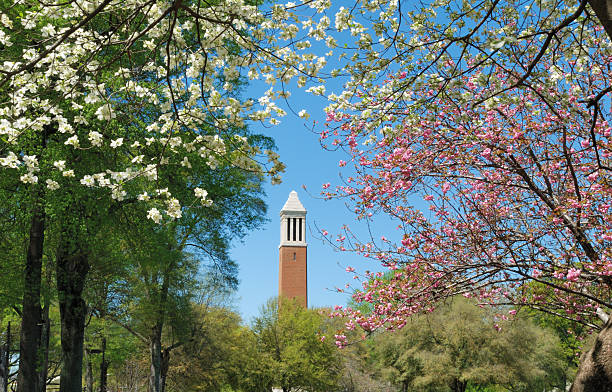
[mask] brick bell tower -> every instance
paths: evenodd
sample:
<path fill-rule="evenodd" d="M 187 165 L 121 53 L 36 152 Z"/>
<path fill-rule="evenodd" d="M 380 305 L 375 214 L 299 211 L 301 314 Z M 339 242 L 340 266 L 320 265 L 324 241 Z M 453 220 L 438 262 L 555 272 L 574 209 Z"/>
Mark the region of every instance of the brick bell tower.
<path fill-rule="evenodd" d="M 307 244 L 305 238 L 306 221 L 305 220 L 307 211 L 301 203 L 296 192 L 292 191 L 280 212 L 280 234 L 279 257 L 279 297 L 297 298 L 300 304 L 307 308 Z"/>

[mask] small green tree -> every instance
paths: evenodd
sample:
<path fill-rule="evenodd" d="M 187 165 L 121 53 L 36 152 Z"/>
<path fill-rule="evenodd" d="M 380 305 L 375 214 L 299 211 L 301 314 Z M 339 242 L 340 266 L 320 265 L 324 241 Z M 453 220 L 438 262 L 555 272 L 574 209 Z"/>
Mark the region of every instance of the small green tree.
<path fill-rule="evenodd" d="M 301 389 L 313 392 L 336 390 L 338 381 L 342 368 L 338 353 L 332 343 L 322 337 L 321 333 L 325 331 L 327 320 L 315 310 L 303 308 L 293 300 L 283 298 L 281 307 L 276 299 L 271 299 L 262 307 L 260 316 L 256 318 L 253 327 L 258 347 L 271 371 L 270 387 L 274 386 L 279 387 L 285 392 Z"/>
<path fill-rule="evenodd" d="M 402 330 L 393 334 L 380 334 L 375 337 L 372 347 L 373 353 L 384 375 L 404 392 L 413 390 L 426 391 L 430 390 L 464 392 L 470 387 L 502 386 L 512 391 L 530 391 L 556 387 L 565 388 L 563 352 L 556 336 L 526 320 L 520 319 L 495 322 L 495 316 L 490 308 L 479 308 L 469 301 L 461 298 L 457 298 L 432 313 L 412 318 Z"/>

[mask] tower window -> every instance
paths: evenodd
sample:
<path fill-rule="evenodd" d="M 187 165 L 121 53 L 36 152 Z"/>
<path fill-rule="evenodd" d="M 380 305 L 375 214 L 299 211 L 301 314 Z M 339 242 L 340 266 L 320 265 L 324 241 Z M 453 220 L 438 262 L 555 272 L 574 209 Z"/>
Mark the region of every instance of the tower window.
<path fill-rule="evenodd" d="M 292 221 L 293 219 L 293 241 L 296 241 L 296 224 L 297 218 L 293 218 Z"/>
<path fill-rule="evenodd" d="M 299 225 L 298 223 L 299 231 L 299 241 L 302 241 L 302 220 L 304 219 L 300 218 L 299 219 Z"/>
<path fill-rule="evenodd" d="M 290 235 L 290 219 L 288 218 L 286 219 L 287 235 L 287 241 L 290 241 L 291 240 Z"/>
<path fill-rule="evenodd" d="M 294 252 L 293 255 L 293 259 L 295 262 L 296 258 L 296 252 Z"/>

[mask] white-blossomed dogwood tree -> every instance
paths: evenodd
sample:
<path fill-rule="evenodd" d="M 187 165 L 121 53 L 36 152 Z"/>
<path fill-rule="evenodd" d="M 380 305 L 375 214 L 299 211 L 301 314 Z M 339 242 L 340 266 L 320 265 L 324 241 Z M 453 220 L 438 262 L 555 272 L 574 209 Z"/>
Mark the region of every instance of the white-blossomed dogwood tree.
<path fill-rule="evenodd" d="M 263 150 L 240 131 L 251 120 L 275 125 L 285 113 L 275 102 L 289 95 L 280 87 L 296 77 L 302 87 L 326 65 L 325 57 L 308 52 L 309 44 L 296 39 L 303 27 L 293 13 L 294 4 L 262 6 L 254 1 L 116 1 L 26 1 L 0 1 L 0 164 L 4 183 L 22 197 L 18 207 L 27 208 L 31 216 L 24 282 L 20 360 L 18 387 L 21 392 L 42 389 L 35 372 L 40 363 L 40 281 L 45 237 L 52 229 L 58 245 L 55 254 L 56 276 L 61 318 L 63 364 L 60 390 L 80 392 L 84 327 L 86 307 L 81 295 L 88 271 L 89 238 L 106 216 L 126 205 L 143 204 L 147 211 L 141 218 L 161 223 L 181 218 L 185 208 L 199 209 L 214 208 L 214 200 L 197 181 L 184 181 L 192 195 L 181 200 L 167 185 L 173 172 L 166 167 L 214 169 L 225 164 L 271 177 L 272 183 L 279 181 L 283 166 L 274 150 Z M 247 78 L 265 80 L 270 86 L 260 98 L 242 99 L 237 91 Z M 302 6 L 315 12 L 326 2 L 312 2 Z M 318 34 L 324 25 L 303 34 Z"/>

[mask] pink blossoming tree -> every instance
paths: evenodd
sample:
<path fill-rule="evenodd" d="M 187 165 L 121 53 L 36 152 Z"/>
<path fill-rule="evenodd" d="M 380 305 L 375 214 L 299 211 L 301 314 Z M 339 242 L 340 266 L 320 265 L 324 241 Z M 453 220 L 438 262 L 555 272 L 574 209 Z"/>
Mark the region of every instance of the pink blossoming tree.
<path fill-rule="evenodd" d="M 517 32 L 497 41 L 475 45 L 471 36 L 478 36 L 482 25 L 474 23 L 460 41 L 439 35 L 432 40 L 434 22 L 427 22 L 413 34 L 412 63 L 388 73 L 385 80 L 375 84 L 356 84 L 354 97 L 339 99 L 328 107 L 326 127 L 320 134 L 325 148 L 344 148 L 349 158 L 339 164 L 345 172 L 344 183 L 334 188 L 325 183 L 323 193 L 327 198 L 345 198 L 353 205 L 357 220 L 370 221 L 377 214 L 385 214 L 397 223 L 395 232 L 379 239 L 362 240 L 347 227 L 335 240 L 327 236 L 341 251 L 354 251 L 381 263 L 392 271 L 387 274 L 368 274 L 352 293 L 356 303 L 369 303 L 370 313 L 350 308 L 334 313 L 350 316 L 349 329 L 359 326 L 367 331 L 402 328 L 409 316 L 430 310 L 441 300 L 458 295 L 478 298 L 482 304 L 507 305 L 511 317 L 516 307 L 529 307 L 601 328 L 597 315 L 607 326 L 612 282 L 612 181 L 612 142 L 609 107 L 612 75 L 610 38 L 591 15 L 586 2 L 570 11 L 548 33 L 526 28 L 529 15 L 497 10 L 495 1 L 482 21 L 491 32 L 493 26 Z M 611 372 L 587 377 L 588 366 L 583 363 L 573 390 L 612 390 Z M 612 337 L 605 328 L 597 339 L 604 344 Z M 448 35 L 461 28 L 454 19 L 448 27 Z M 338 335 L 337 344 L 344 345 L 344 335 Z"/>

